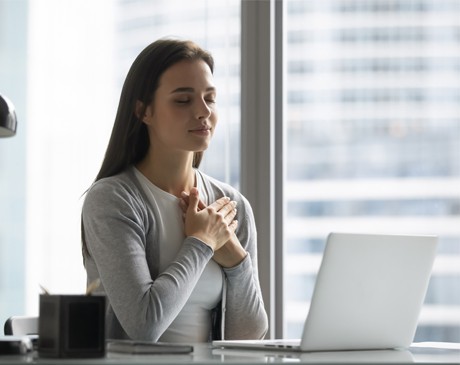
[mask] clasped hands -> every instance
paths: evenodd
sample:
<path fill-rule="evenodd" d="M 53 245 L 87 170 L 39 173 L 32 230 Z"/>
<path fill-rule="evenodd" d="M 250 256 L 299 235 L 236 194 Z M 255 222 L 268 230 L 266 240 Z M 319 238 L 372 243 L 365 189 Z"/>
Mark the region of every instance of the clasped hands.
<path fill-rule="evenodd" d="M 219 199 L 207 206 L 203 202 L 199 197 L 199 193 L 196 188 L 192 188 L 190 193 L 182 192 L 182 197 L 179 204 L 183 212 L 185 232 L 186 236 L 192 236 L 198 238 L 213 249 L 214 253 L 213 260 L 223 267 L 229 268 L 237 265 L 246 257 L 247 253 L 241 245 L 235 233 L 238 223 L 235 219 L 237 211 L 236 206 L 236 202 L 232 201 L 227 197 L 223 197 Z"/>

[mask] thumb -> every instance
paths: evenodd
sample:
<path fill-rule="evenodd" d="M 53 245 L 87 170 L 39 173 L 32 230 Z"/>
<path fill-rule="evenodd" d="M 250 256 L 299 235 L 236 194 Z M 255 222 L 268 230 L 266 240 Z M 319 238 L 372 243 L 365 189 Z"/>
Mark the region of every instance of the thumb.
<path fill-rule="evenodd" d="M 191 211 L 196 212 L 198 211 L 198 207 L 199 197 L 198 191 L 195 187 L 190 190 L 189 201 L 189 205 L 187 211 L 193 210 Z"/>

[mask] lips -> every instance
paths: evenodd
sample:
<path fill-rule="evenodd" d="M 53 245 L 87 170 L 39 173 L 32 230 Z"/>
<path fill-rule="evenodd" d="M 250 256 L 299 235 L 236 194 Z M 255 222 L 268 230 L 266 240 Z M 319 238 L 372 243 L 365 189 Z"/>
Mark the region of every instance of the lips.
<path fill-rule="evenodd" d="M 203 127 L 193 128 L 195 129 L 190 129 L 189 132 L 204 132 L 211 131 L 211 127 L 205 126 L 201 126 Z"/>

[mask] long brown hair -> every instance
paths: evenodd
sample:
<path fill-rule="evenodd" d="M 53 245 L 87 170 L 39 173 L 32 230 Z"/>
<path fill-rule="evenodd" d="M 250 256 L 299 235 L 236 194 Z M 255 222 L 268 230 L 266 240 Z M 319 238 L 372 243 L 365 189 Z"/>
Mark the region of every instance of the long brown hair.
<path fill-rule="evenodd" d="M 136 103 L 141 102 L 144 109 L 150 104 L 159 85 L 160 78 L 165 71 L 173 65 L 184 60 L 194 61 L 199 59 L 206 62 L 210 68 L 212 73 L 214 72 L 214 61 L 212 55 L 191 41 L 171 39 L 160 39 L 147 46 L 137 57 L 133 63 L 126 77 L 122 90 L 116 116 L 108 146 L 100 169 L 95 181 L 118 174 L 130 166 L 139 162 L 145 157 L 150 146 L 150 142 L 146 125 L 136 115 L 142 115 L 143 111 L 136 113 Z M 193 167 L 198 167 L 202 159 L 203 152 L 194 152 Z M 82 220 L 81 224 L 82 246 L 84 256 L 88 254 Z"/>
<path fill-rule="evenodd" d="M 138 100 L 145 107 L 150 104 L 159 85 L 159 79 L 168 68 L 180 61 L 202 59 L 208 64 L 212 73 L 214 69 L 214 62 L 212 56 L 193 42 L 168 39 L 162 39 L 152 43 L 143 50 L 134 61 L 128 73 L 124 83 L 116 116 L 111 136 L 101 168 L 97 176 L 96 181 L 102 178 L 112 176 L 119 173 L 131 165 L 140 162 L 146 155 L 150 144 L 146 125 L 137 116 L 135 110 Z M 194 167 L 198 167 L 201 161 L 203 152 L 196 152 L 193 161 Z"/>

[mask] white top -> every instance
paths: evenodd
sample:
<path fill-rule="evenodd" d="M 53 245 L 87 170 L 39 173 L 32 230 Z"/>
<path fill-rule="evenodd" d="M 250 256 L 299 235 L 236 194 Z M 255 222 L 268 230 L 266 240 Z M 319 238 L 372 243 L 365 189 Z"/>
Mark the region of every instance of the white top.
<path fill-rule="evenodd" d="M 210 310 L 214 308 L 221 300 L 223 284 L 223 274 L 219 265 L 215 261 L 210 260 L 185 305 L 158 341 L 169 342 L 207 342 L 211 326 Z M 162 190 L 149 181 L 140 171 L 134 169 L 137 178 L 141 184 L 153 208 L 162 213 L 158 222 L 160 249 L 160 274 L 174 260 L 185 238 L 182 211 L 179 205 L 179 198 Z M 201 199 L 208 205 L 207 198 L 200 175 L 196 173 L 197 185 Z"/>

